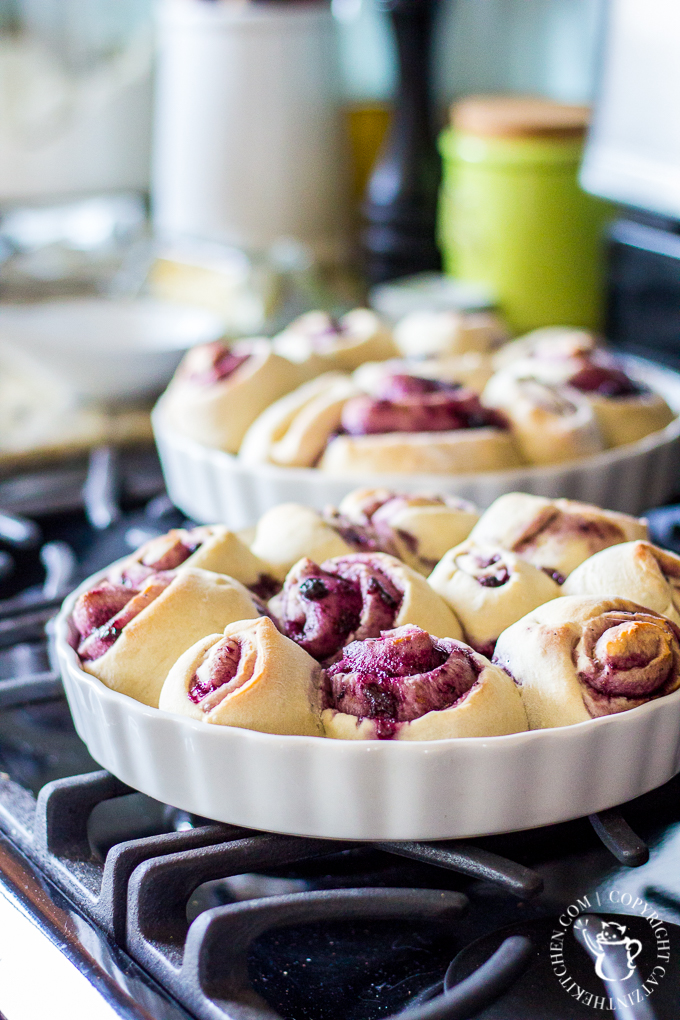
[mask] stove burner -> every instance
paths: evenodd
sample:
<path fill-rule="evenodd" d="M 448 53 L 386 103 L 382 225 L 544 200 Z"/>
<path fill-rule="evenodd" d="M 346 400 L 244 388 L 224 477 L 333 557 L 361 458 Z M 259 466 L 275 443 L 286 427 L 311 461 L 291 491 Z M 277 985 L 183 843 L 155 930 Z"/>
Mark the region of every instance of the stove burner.
<path fill-rule="evenodd" d="M 532 943 L 531 957 L 527 968 L 507 993 L 475 1015 L 475 1020 L 594 1020 L 600 1016 L 608 1016 L 616 1020 L 671 1020 L 680 1013 L 680 926 L 663 921 L 670 944 L 670 962 L 662 979 L 648 986 L 652 991 L 650 998 L 641 993 L 642 1005 L 630 988 L 625 988 L 624 996 L 630 995 L 633 1001 L 618 1003 L 612 985 L 599 979 L 589 953 L 569 929 L 560 943 L 564 964 L 552 965 L 558 958 L 553 933 L 561 928 L 557 917 L 535 920 L 501 929 L 477 940 L 461 951 L 451 965 L 446 977 L 455 982 L 462 982 L 510 937 L 523 936 Z M 656 958 L 656 941 L 649 922 L 638 915 L 622 914 L 603 914 L 591 919 L 599 926 L 604 922 L 625 927 L 627 934 L 642 945 L 637 968 L 643 978 L 653 970 Z M 602 1007 L 598 1010 L 593 1007 L 594 997 L 602 998 Z M 579 1003 L 576 998 L 582 988 L 584 992 Z M 587 999 L 589 992 L 593 998 L 588 1006 Z"/>

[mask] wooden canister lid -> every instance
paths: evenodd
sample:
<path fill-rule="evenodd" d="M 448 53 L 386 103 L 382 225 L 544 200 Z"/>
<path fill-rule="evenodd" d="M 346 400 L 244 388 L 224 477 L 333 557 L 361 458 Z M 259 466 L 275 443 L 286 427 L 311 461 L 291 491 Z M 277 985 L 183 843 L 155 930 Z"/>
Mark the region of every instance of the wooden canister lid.
<path fill-rule="evenodd" d="M 540 97 L 515 95 L 481 95 L 467 97 L 451 106 L 451 124 L 459 131 L 485 137 L 502 137 L 575 138 L 584 134 L 589 122 L 590 110 L 587 106 L 564 104 Z"/>

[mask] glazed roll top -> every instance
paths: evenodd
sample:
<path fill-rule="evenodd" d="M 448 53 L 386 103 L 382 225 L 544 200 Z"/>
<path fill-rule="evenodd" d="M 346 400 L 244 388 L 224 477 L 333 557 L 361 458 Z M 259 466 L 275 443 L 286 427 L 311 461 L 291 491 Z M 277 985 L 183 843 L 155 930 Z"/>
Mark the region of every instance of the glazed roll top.
<path fill-rule="evenodd" d="M 460 637 L 463 633 L 455 616 L 422 576 L 392 556 L 379 553 L 358 553 L 325 561 L 320 566 L 306 557 L 295 565 L 286 579 L 282 593 L 269 603 L 273 613 L 279 619 L 283 632 L 319 661 L 333 660 L 344 645 L 352 641 L 377 636 L 383 630 L 411 622 L 438 635 Z"/>
<path fill-rule="evenodd" d="M 569 575 L 562 589 L 565 595 L 593 595 L 622 597 L 656 611 L 680 624 L 680 557 L 644 541 L 625 543 L 605 549 L 586 560 Z"/>
<path fill-rule="evenodd" d="M 170 668 L 180 655 L 200 638 L 219 630 L 232 621 L 257 618 L 262 610 L 254 596 L 235 579 L 203 569 L 183 566 L 175 572 L 155 573 L 146 578 L 136 587 L 131 584 L 117 584 L 105 578 L 78 597 L 72 616 L 75 647 L 85 669 L 111 688 L 156 708 L 161 688 Z"/>
<path fill-rule="evenodd" d="M 605 548 L 631 540 L 647 538 L 646 522 L 628 515 L 567 499 L 552 499 L 520 493 L 510 493 L 498 498 L 484 513 L 469 535 L 470 539 L 476 543 L 497 545 L 514 552 L 522 558 L 551 573 L 559 583 L 588 557 Z"/>
<path fill-rule="evenodd" d="M 680 631 L 675 624 L 659 614 L 625 599 L 567 596 L 541 606 L 500 634 L 493 660 L 505 669 L 519 685 L 531 728 L 569 725 L 602 716 L 626 711 L 673 692 L 680 687 Z"/>
<path fill-rule="evenodd" d="M 235 726 L 277 734 L 320 735 L 318 698 L 319 684 L 319 666 L 303 649 L 279 633 L 270 619 L 263 617 L 256 620 L 236 622 L 227 626 L 222 634 L 212 634 L 199 641 L 184 653 L 171 669 L 161 691 L 159 708 L 187 716 L 207 723 Z"/>
<path fill-rule="evenodd" d="M 480 545 L 467 541 L 448 551 L 429 576 L 429 583 L 442 597 L 456 614 L 462 625 L 466 641 L 479 652 L 490 657 L 500 633 L 536 607 L 561 595 L 560 586 L 544 571 L 511 552 L 496 546 Z"/>
<path fill-rule="evenodd" d="M 236 453 L 248 427 L 269 404 L 296 386 L 301 380 L 300 369 L 290 361 L 274 353 L 268 340 L 260 337 L 230 345 L 219 342 L 196 347 L 185 356 L 160 403 L 169 424 L 202 444 Z"/>
<path fill-rule="evenodd" d="M 449 496 L 426 493 L 403 494 L 386 489 L 358 489 L 348 494 L 341 502 L 337 511 L 326 510 L 325 518 L 348 543 L 356 547 L 358 551 L 381 551 L 393 554 L 421 573 L 428 574 L 445 552 L 465 538 L 480 516 L 474 506 L 466 501 Z"/>
<path fill-rule="evenodd" d="M 340 660 L 325 670 L 323 695 L 326 706 L 321 715 L 326 736 L 344 739 L 435 739 L 454 736 L 488 735 L 527 728 L 520 699 L 510 679 L 460 641 L 436 638 L 416 626 L 403 626 L 382 633 L 376 638 L 353 641 L 344 648 Z M 464 706 L 466 711 L 455 713 L 451 710 Z"/>

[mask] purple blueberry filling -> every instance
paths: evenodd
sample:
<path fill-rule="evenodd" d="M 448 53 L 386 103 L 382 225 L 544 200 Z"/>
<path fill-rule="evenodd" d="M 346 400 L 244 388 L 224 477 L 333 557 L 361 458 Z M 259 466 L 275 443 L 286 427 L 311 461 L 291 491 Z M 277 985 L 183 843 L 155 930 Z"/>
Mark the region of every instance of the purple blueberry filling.
<path fill-rule="evenodd" d="M 485 427 L 508 428 L 505 420 L 498 412 L 482 407 L 478 395 L 470 390 L 408 376 L 386 379 L 381 392 L 393 394 L 389 397 L 358 396 L 348 401 L 343 409 L 341 422 L 344 432 L 353 435 L 361 435 L 400 432 L 436 432 Z"/>
<path fill-rule="evenodd" d="M 249 359 L 250 354 L 237 354 L 223 343 L 217 341 L 200 349 L 202 355 L 206 355 L 204 363 L 199 367 L 192 368 L 190 363 L 185 377 L 200 385 L 211 385 L 229 378 L 237 369 Z"/>
<path fill-rule="evenodd" d="M 377 636 L 383 629 L 392 628 L 404 594 L 385 571 L 381 563 L 369 554 L 358 553 L 326 562 L 320 566 L 308 559 L 303 561 L 295 574 L 286 580 L 281 599 L 280 622 L 283 632 L 319 661 L 331 660 L 347 642 L 355 638 Z"/>
<path fill-rule="evenodd" d="M 80 639 L 76 650 L 82 661 L 93 661 L 101 657 L 110 649 L 122 632 L 125 626 L 138 615 L 167 588 L 173 578 L 167 574 L 155 573 L 146 578 L 140 590 L 105 579 L 79 597 L 73 611 L 72 620 Z"/>
<path fill-rule="evenodd" d="M 570 385 L 584 393 L 594 393 L 606 397 L 625 397 L 636 396 L 646 392 L 646 388 L 629 378 L 623 370 L 614 367 L 598 365 L 593 363 L 585 363 L 587 364 L 568 380 Z"/>
<path fill-rule="evenodd" d="M 393 738 L 399 724 L 412 721 L 431 711 L 441 711 L 452 706 L 468 693 L 478 679 L 482 668 L 471 649 L 457 640 L 436 638 L 417 627 L 409 625 L 381 633 L 379 637 L 351 642 L 344 648 L 341 659 L 324 671 L 327 707 L 359 718 L 375 720 L 377 736 L 381 739 Z"/>
<path fill-rule="evenodd" d="M 197 705 L 214 692 L 232 681 L 237 676 L 241 655 L 241 646 L 238 640 L 233 637 L 220 642 L 212 649 L 207 658 L 198 669 L 191 680 L 187 694 L 190 700 Z M 204 707 L 208 710 L 213 706 L 209 704 Z"/>

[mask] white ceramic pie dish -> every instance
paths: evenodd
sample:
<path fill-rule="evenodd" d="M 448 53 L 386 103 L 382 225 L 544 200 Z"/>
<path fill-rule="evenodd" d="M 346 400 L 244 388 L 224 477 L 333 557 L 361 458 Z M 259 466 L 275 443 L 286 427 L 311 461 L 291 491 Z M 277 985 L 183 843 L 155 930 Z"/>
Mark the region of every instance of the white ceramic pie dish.
<path fill-rule="evenodd" d="M 164 803 L 220 821 L 258 829 L 306 836 L 355 840 L 426 840 L 467 837 L 538 827 L 593 813 L 627 801 L 663 784 L 680 770 L 680 691 L 631 711 L 566 727 L 496 737 L 425 741 L 345 741 L 311 737 L 281 736 L 204 723 L 151 708 L 113 691 L 82 669 L 70 642 L 69 619 L 78 594 L 93 585 L 93 577 L 67 598 L 55 623 L 55 649 L 76 728 L 94 759 L 129 785 Z"/>
<path fill-rule="evenodd" d="M 232 455 L 200 444 L 170 429 L 159 405 L 151 417 L 169 497 L 193 520 L 203 523 L 221 522 L 233 528 L 249 528 L 268 509 L 283 502 L 298 501 L 320 510 L 330 504 L 336 506 L 349 491 L 360 486 L 377 484 L 399 491 L 425 490 L 455 494 L 484 508 L 505 492 L 520 491 L 550 497 L 568 497 L 636 515 L 667 500 L 676 489 L 680 459 L 680 417 L 662 430 L 634 443 L 572 462 L 543 467 L 522 467 L 505 471 L 457 475 L 358 475 L 333 477 L 314 469 L 285 468 L 272 465 L 248 466 Z M 644 360 L 632 357 L 623 359 L 628 373 L 660 393 L 680 416 L 680 374 Z"/>

